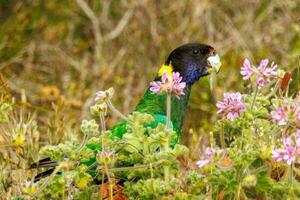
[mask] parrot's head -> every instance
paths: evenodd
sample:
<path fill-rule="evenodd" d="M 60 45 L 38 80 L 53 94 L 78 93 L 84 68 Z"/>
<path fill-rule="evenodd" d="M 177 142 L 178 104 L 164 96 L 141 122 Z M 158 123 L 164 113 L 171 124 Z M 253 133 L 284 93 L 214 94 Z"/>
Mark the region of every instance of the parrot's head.
<path fill-rule="evenodd" d="M 171 52 L 168 57 L 165 63 L 165 66 L 169 66 L 173 72 L 179 72 L 183 78 L 186 83 L 191 85 L 202 77 L 210 74 L 211 73 L 216 73 L 219 71 L 221 64 L 220 59 L 214 48 L 208 45 L 197 43 L 189 43 L 178 47 Z"/>

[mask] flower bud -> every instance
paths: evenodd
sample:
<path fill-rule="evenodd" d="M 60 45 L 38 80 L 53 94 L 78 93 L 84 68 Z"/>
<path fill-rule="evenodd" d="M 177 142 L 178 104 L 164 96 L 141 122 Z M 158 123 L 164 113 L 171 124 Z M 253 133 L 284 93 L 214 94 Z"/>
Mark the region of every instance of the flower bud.
<path fill-rule="evenodd" d="M 256 185 L 257 181 L 257 180 L 256 176 L 252 175 L 249 175 L 245 177 L 242 182 L 242 186 L 247 187 L 254 187 Z"/>
<path fill-rule="evenodd" d="M 67 162 L 62 162 L 61 164 L 61 168 L 64 172 L 65 171 L 69 170 L 70 166 L 71 165 Z"/>
<path fill-rule="evenodd" d="M 23 192 L 29 195 L 30 195 L 34 194 L 37 190 L 36 186 L 30 182 L 25 182 L 25 185 L 22 190 L 23 190 Z"/>
<path fill-rule="evenodd" d="M 75 179 L 76 186 L 80 189 L 82 189 L 86 188 L 91 180 L 91 176 L 89 174 L 85 173 L 82 173 L 78 175 Z"/>
<path fill-rule="evenodd" d="M 94 119 L 92 120 L 83 120 L 81 124 L 81 131 L 85 134 L 91 134 L 93 135 L 99 133 L 99 126 Z"/>
<path fill-rule="evenodd" d="M 100 114 L 106 115 L 107 111 L 107 104 L 105 103 L 99 103 L 101 104 L 96 104 L 90 107 L 90 113 L 95 116 L 102 115 Z"/>
<path fill-rule="evenodd" d="M 285 71 L 281 69 L 278 69 L 277 72 L 277 76 L 282 79 L 284 77 L 285 73 Z"/>
<path fill-rule="evenodd" d="M 265 146 L 260 149 L 260 154 L 259 154 L 261 158 L 265 160 L 270 159 L 271 159 L 272 155 L 272 151 L 273 147 L 271 146 L 267 147 Z"/>
<path fill-rule="evenodd" d="M 105 164 L 103 163 L 112 164 L 115 162 L 116 158 L 115 152 L 111 151 L 104 151 L 106 150 L 99 152 L 97 155 L 97 162 L 100 164 Z"/>
<path fill-rule="evenodd" d="M 61 177 L 58 179 L 58 183 L 62 184 L 63 185 L 66 183 L 65 178 Z"/>
<path fill-rule="evenodd" d="M 14 139 L 13 142 L 14 145 L 17 146 L 22 146 L 25 142 L 25 136 L 22 134 L 17 134 Z"/>

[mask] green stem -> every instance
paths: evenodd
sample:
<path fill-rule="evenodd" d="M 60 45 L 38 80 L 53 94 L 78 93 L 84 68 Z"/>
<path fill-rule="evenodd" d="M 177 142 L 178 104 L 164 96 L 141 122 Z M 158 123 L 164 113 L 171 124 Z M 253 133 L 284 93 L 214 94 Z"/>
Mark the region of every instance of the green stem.
<path fill-rule="evenodd" d="M 170 129 L 171 115 L 171 95 L 168 91 L 167 93 L 166 100 L 166 129 L 168 130 Z"/>
<path fill-rule="evenodd" d="M 170 179 L 170 167 L 168 163 L 167 162 L 167 166 L 164 166 L 164 177 L 166 182 L 169 183 Z M 164 151 L 167 152 L 169 148 L 169 140 L 167 139 L 164 143 Z"/>
<path fill-rule="evenodd" d="M 66 172 L 66 186 L 68 191 L 67 196 L 67 200 L 72 199 L 73 199 L 72 196 L 72 178 L 69 172 Z"/>
<path fill-rule="evenodd" d="M 113 186 L 111 178 L 109 174 L 109 172 L 106 162 L 104 163 L 105 171 L 105 172 L 107 176 L 109 184 L 110 192 L 110 200 L 113 200 Z"/>
<path fill-rule="evenodd" d="M 241 191 L 242 187 L 241 184 L 239 184 L 236 197 L 235 198 L 236 200 L 240 200 L 241 199 L 240 196 Z"/>
<path fill-rule="evenodd" d="M 124 115 L 114 107 L 110 100 L 108 100 L 110 99 L 106 100 L 106 103 L 109 108 L 118 116 L 122 119 L 128 121 L 127 117 Z"/>
<path fill-rule="evenodd" d="M 106 130 L 106 127 L 104 114 L 100 114 L 99 118 L 100 122 L 101 130 L 101 143 L 102 149 L 105 149 L 104 141 L 104 137 L 103 135 Z"/>
<path fill-rule="evenodd" d="M 145 156 L 149 153 L 148 150 L 148 144 L 146 140 L 144 138 L 143 145 L 143 155 Z"/>
<path fill-rule="evenodd" d="M 160 165 L 168 160 L 161 160 L 150 164 L 139 165 L 130 167 L 126 167 L 112 168 L 108 169 L 108 171 L 113 172 L 128 171 L 141 169 L 145 169 Z M 102 167 L 101 170 L 104 170 Z"/>
<path fill-rule="evenodd" d="M 152 163 L 149 164 L 150 168 L 150 173 L 152 179 L 153 177 L 153 168 Z"/>
<path fill-rule="evenodd" d="M 169 92 L 167 92 L 166 97 L 166 131 L 168 131 L 170 130 L 171 116 L 171 93 Z M 170 166 L 168 165 L 169 166 L 164 166 L 164 174 L 165 180 L 168 184 L 169 183 L 170 177 Z M 164 151 L 167 152 L 168 152 L 169 146 L 169 139 L 166 139 L 166 140 L 163 145 L 164 145 Z"/>
<path fill-rule="evenodd" d="M 294 163 L 292 163 L 290 167 L 289 176 L 289 180 L 291 185 L 293 185 L 293 173 Z"/>
<path fill-rule="evenodd" d="M 79 153 L 85 145 L 88 139 L 88 134 L 84 134 L 84 137 L 82 142 L 78 148 L 77 148 L 76 152 Z"/>
<path fill-rule="evenodd" d="M 222 125 L 221 130 L 220 136 L 221 148 L 224 149 L 225 147 L 225 143 L 224 128 L 224 124 L 222 121 L 222 124 L 221 127 Z"/>
<path fill-rule="evenodd" d="M 255 90 L 254 96 L 251 103 L 251 107 L 250 111 L 252 112 L 254 105 L 257 95 L 258 91 L 258 87 L 259 87 L 257 83 Z"/>
<path fill-rule="evenodd" d="M 279 86 L 280 80 L 278 80 L 275 85 L 272 91 L 266 98 L 268 99 L 274 95 L 275 95 L 279 88 Z"/>
<path fill-rule="evenodd" d="M 209 132 L 210 148 L 211 146 L 212 150 L 215 146 L 215 144 L 213 132 Z"/>
<path fill-rule="evenodd" d="M 101 128 L 101 132 L 105 132 L 106 130 L 105 118 L 104 114 L 100 114 L 99 119 Z"/>

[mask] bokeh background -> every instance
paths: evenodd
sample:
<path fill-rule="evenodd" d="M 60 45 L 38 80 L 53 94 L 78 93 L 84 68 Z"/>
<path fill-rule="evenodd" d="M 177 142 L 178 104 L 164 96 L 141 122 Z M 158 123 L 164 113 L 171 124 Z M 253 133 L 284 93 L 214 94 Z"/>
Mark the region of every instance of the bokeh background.
<path fill-rule="evenodd" d="M 210 91 L 207 77 L 201 80 L 193 87 L 182 138 L 183 143 L 193 148 L 205 143 L 216 119 L 216 101 L 220 99 L 225 91 L 246 91 L 239 70 L 245 57 L 249 58 L 253 63 L 257 63 L 263 58 L 268 58 L 283 68 L 291 71 L 299 67 L 300 43 L 299 37 L 300 31 L 300 0 L 201 0 L 197 1 L 189 0 L 168 1 L 150 0 L 45 0 L 0 0 L 0 51 L 1 101 L 11 98 L 16 107 L 12 118 L 9 125 L 2 126 L 2 141 L 12 141 L 16 133 L 16 124 L 27 123 L 29 128 L 23 133 L 30 146 L 27 154 L 22 156 L 12 148 L 9 153 L 17 156 L 13 162 L 24 167 L 28 162 L 37 159 L 38 148 L 46 144 L 56 144 L 65 140 L 82 137 L 79 129 L 80 121 L 88 117 L 89 109 L 96 91 L 114 87 L 116 94 L 113 99 L 114 104 L 125 114 L 130 113 L 141 97 L 160 66 L 171 50 L 185 42 L 200 42 L 209 44 L 216 48 L 222 59 L 223 65 L 218 75 L 217 86 L 214 90 Z M 0 146 L 1 158 L 7 161 L 9 144 Z M 119 120 L 110 114 L 106 120 L 110 127 Z M 3 163 L 2 169 L 9 169 L 18 167 Z"/>

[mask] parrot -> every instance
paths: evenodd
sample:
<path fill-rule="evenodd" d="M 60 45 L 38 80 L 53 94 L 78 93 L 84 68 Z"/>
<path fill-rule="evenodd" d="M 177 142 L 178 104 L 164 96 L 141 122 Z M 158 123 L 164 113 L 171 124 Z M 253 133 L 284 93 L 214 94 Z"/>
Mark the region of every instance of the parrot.
<path fill-rule="evenodd" d="M 171 115 L 171 128 L 177 134 L 170 145 L 174 145 L 179 142 L 180 136 L 182 129 L 190 95 L 192 86 L 202 77 L 212 74 L 214 75 L 219 72 L 221 64 L 219 56 L 214 48 L 210 45 L 199 43 L 187 43 L 175 48 L 168 56 L 164 63 L 158 71 L 153 81 L 157 81 L 161 79 L 162 74 L 166 71 L 169 75 L 177 71 L 182 77 L 182 81 L 186 83 L 186 87 L 184 89 L 184 94 L 181 98 L 171 97 L 171 106 L 172 110 Z M 166 94 L 157 95 L 151 91 L 149 86 L 133 112 L 147 113 L 153 116 L 155 120 L 150 125 L 155 128 L 159 123 L 166 124 Z M 50 167 L 52 168 L 35 176 L 35 182 L 51 174 L 54 170 L 57 163 L 49 158 L 45 158 L 31 165 L 31 168 Z M 116 137 L 121 138 L 127 131 L 127 121 L 123 120 L 111 128 L 111 137 Z M 95 151 L 101 150 L 101 146 L 98 144 L 87 144 L 87 147 Z M 96 158 L 84 163 L 86 165 L 90 165 L 95 162 Z"/>

